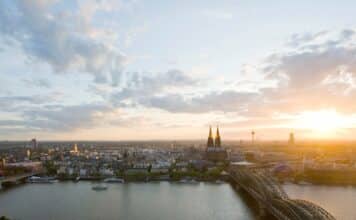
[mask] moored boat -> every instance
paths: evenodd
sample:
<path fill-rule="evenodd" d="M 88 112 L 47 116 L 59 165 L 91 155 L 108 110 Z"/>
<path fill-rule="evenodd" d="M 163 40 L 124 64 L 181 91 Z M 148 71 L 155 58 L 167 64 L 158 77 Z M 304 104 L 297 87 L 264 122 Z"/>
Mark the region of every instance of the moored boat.
<path fill-rule="evenodd" d="M 120 178 L 116 178 L 112 177 L 114 178 L 108 178 L 104 179 L 104 182 L 107 183 L 124 183 L 125 182 L 124 179 Z"/>
<path fill-rule="evenodd" d="M 42 177 L 36 176 L 32 176 L 28 178 L 27 181 L 29 183 L 52 183 L 56 182 L 55 178 L 53 177 Z"/>
<path fill-rule="evenodd" d="M 197 180 L 193 179 L 182 179 L 178 182 L 180 183 L 193 184 L 199 184 L 199 182 Z"/>

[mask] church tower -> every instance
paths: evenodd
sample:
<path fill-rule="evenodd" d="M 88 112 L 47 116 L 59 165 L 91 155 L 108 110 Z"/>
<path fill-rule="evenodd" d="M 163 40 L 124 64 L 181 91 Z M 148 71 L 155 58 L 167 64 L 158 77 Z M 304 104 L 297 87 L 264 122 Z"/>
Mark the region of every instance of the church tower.
<path fill-rule="evenodd" d="M 215 140 L 215 147 L 221 147 L 221 140 L 219 132 L 219 127 L 217 127 L 216 135 Z"/>
<path fill-rule="evenodd" d="M 215 138 L 214 138 L 212 134 L 212 129 L 210 125 L 210 127 L 209 134 L 206 151 L 205 158 L 210 161 L 216 162 L 221 161 L 225 161 L 228 157 L 227 151 L 221 145 L 221 139 L 220 134 L 218 126 L 217 128 Z"/>
<path fill-rule="evenodd" d="M 211 126 L 210 125 L 209 135 L 207 143 L 207 147 L 209 148 L 210 147 L 214 147 L 214 142 L 212 132 Z"/>

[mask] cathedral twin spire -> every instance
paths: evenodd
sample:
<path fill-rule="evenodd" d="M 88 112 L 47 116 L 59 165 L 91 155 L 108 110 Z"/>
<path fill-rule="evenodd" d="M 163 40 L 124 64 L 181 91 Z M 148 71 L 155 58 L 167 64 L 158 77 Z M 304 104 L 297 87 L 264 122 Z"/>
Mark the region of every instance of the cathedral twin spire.
<path fill-rule="evenodd" d="M 221 147 L 221 140 L 219 132 L 219 128 L 217 126 L 217 129 L 215 139 L 215 145 L 214 143 L 214 139 L 212 133 L 212 129 L 210 125 L 209 135 L 207 145 L 207 147 Z"/>

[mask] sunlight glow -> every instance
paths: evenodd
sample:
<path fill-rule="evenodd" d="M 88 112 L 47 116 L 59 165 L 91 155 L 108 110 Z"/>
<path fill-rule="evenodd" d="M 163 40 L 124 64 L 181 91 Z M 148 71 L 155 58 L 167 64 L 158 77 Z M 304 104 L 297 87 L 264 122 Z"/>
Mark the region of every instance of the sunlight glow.
<path fill-rule="evenodd" d="M 304 112 L 300 114 L 296 121 L 296 127 L 301 128 L 311 129 L 312 131 L 321 135 L 324 134 L 329 134 L 335 132 L 336 132 L 341 129 L 346 128 L 352 123 L 352 119 L 348 117 L 344 116 L 333 110 L 319 110 L 321 111 L 309 112 Z"/>

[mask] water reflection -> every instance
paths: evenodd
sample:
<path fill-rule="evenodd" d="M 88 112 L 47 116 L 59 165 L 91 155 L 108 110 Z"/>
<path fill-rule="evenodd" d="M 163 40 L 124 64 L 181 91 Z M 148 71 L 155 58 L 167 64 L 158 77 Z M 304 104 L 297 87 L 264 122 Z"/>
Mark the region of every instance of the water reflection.
<path fill-rule="evenodd" d="M 193 184 L 181 184 L 165 182 L 145 183 L 110 184 L 108 190 L 98 192 L 91 189 L 92 184 L 89 182 L 81 182 L 77 183 L 69 182 L 62 182 L 53 184 L 27 184 L 4 192 L 0 194 L 0 215 L 5 215 L 17 219 L 116 219 L 120 219 L 137 220 L 141 219 L 150 220 L 169 219 L 173 220 L 190 219 L 204 219 L 208 220 L 217 219 L 254 219 L 253 208 L 249 208 L 251 201 L 248 197 L 238 190 L 234 190 L 232 186 L 228 184 L 211 184 L 207 183 Z"/>

